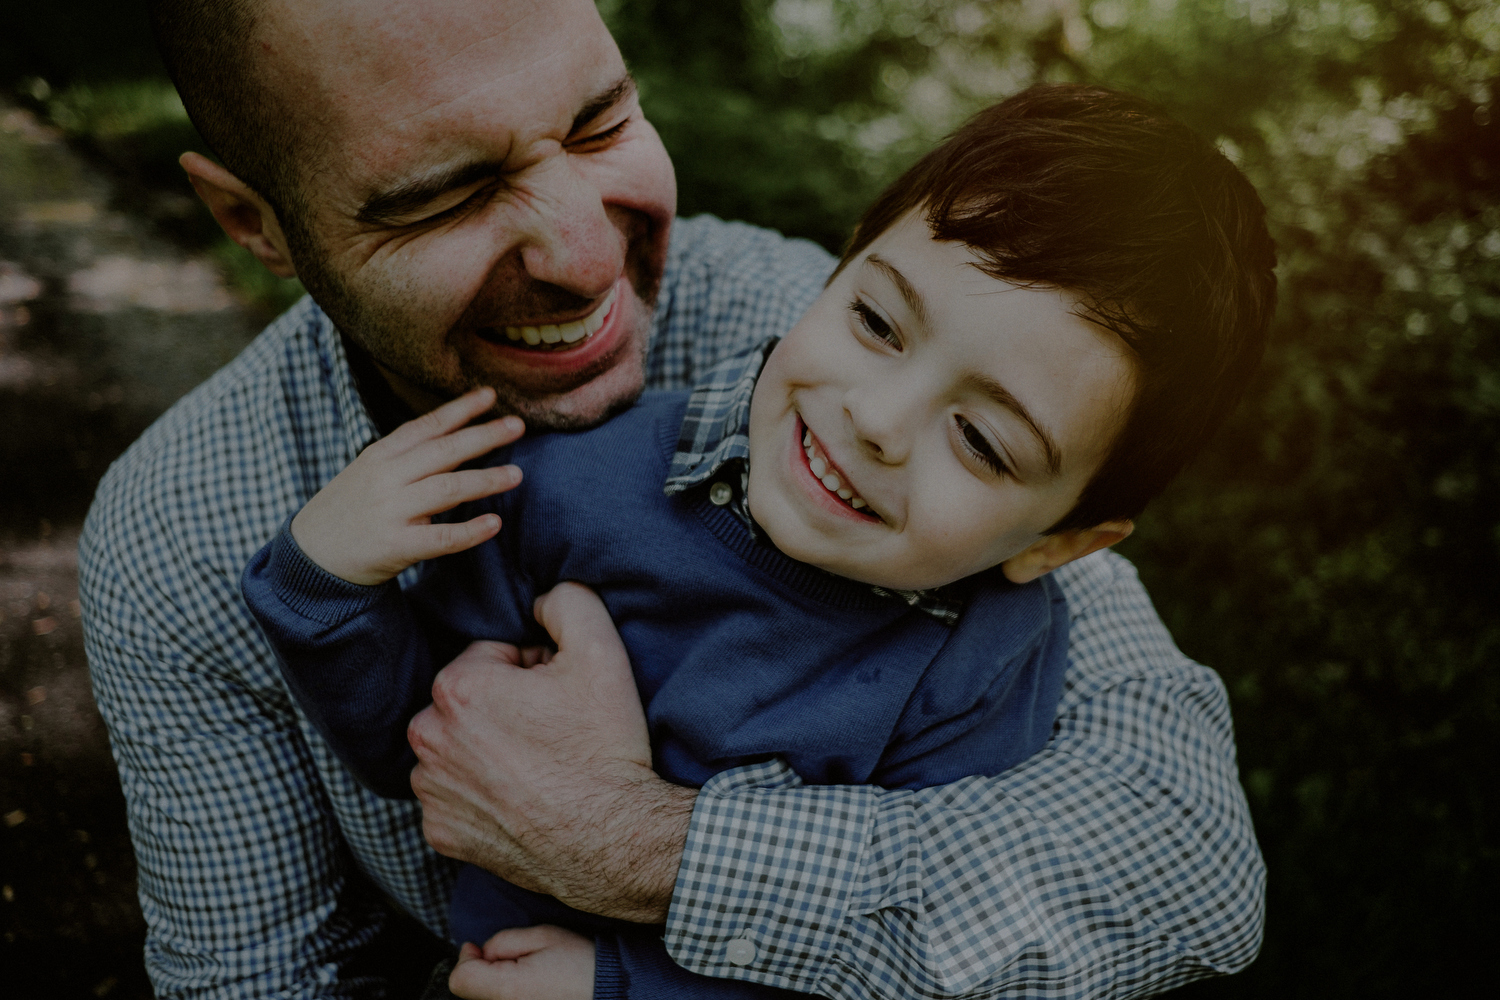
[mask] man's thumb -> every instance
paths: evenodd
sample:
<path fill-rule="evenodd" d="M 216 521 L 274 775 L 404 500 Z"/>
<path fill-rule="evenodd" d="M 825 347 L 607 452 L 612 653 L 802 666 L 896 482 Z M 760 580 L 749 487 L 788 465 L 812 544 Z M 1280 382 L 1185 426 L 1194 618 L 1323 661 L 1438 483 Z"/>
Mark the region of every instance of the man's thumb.
<path fill-rule="evenodd" d="M 591 660 L 597 658 L 592 654 L 596 649 L 599 656 L 628 662 L 622 642 L 606 607 L 596 594 L 589 588 L 575 582 L 563 582 L 536 600 L 534 608 L 535 617 L 551 636 L 560 653 L 571 652 L 573 656 L 585 656 Z"/>

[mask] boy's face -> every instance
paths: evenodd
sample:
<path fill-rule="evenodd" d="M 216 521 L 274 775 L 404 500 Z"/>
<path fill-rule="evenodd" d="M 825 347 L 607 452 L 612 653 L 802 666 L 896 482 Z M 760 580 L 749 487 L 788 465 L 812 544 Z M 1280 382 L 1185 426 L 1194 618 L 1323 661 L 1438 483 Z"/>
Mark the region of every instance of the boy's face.
<path fill-rule="evenodd" d="M 1104 329 L 1074 314 L 1078 296 L 1057 289 L 1020 287 L 982 273 L 976 256 L 962 244 L 935 242 L 921 216 L 914 212 L 892 227 L 842 271 L 770 357 L 755 390 L 751 409 L 749 502 L 754 516 L 783 553 L 854 580 L 900 589 L 922 589 L 947 583 L 1009 560 L 1042 540 L 1044 531 L 1070 510 L 1106 454 L 1135 391 L 1133 369 L 1122 344 Z"/>

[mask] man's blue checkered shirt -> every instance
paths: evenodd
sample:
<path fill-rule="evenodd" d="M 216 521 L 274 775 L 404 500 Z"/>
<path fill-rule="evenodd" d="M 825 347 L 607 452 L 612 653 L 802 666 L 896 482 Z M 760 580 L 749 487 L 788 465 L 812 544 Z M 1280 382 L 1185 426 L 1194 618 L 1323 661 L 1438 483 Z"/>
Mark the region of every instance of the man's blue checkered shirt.
<path fill-rule="evenodd" d="M 1141 995 L 1247 965 L 1260 945 L 1264 873 L 1237 775 L 1227 700 L 1218 678 L 1177 651 L 1126 561 L 1102 552 L 1057 571 L 1071 610 L 1070 667 L 1053 738 L 1040 755 L 1002 776 L 916 792 L 803 785 L 774 762 L 724 773 L 706 784 L 696 803 L 665 940 L 674 959 L 693 971 L 837 997 L 1084 997 Z M 80 546 L 86 635 L 96 697 L 109 727 L 128 805 L 148 934 L 146 961 L 159 997 L 382 997 L 383 983 L 343 972 L 379 929 L 382 910 L 371 881 L 440 934 L 454 866 L 424 845 L 415 804 L 379 799 L 354 782 L 294 708 L 271 653 L 238 596 L 240 570 L 286 519 L 376 437 L 331 323 L 306 299 L 273 324 L 235 361 L 169 411 L 115 465 L 102 483 Z M 650 388 L 688 388 L 719 359 L 786 331 L 816 295 L 833 262 L 818 247 L 703 217 L 676 223 L 647 367 Z"/>

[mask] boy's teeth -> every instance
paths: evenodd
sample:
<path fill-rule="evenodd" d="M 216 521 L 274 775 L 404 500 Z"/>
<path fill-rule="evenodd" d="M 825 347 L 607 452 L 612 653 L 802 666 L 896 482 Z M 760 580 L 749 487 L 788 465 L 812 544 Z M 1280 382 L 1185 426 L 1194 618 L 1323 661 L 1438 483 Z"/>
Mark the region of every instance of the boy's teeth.
<path fill-rule="evenodd" d="M 844 485 L 839 476 L 830 470 L 826 460 L 818 452 L 813 443 L 811 432 L 806 431 L 803 439 L 804 449 L 809 461 L 809 466 L 814 475 L 828 491 L 835 494 L 855 509 L 865 508 L 866 504 L 863 499 L 855 495 L 851 489 Z"/>
<path fill-rule="evenodd" d="M 584 319 L 567 323 L 536 326 L 506 326 L 503 331 L 506 338 L 513 342 L 524 342 L 530 346 L 578 343 L 601 328 L 615 300 L 616 293 L 612 290 L 598 308 Z"/>

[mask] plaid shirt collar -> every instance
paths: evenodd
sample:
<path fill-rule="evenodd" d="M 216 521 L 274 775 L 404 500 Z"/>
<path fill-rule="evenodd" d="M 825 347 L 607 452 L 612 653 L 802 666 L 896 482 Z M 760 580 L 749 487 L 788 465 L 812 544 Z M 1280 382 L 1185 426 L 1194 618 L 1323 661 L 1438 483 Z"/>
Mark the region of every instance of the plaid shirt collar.
<path fill-rule="evenodd" d="M 677 446 L 663 490 L 669 495 L 679 494 L 714 479 L 712 489 L 729 489 L 729 494 L 723 502 L 758 536 L 765 537 L 748 510 L 749 428 L 750 406 L 756 381 L 777 341 L 773 339 L 758 348 L 725 361 L 711 370 L 689 396 Z M 962 599 L 943 588 L 919 591 L 896 590 L 871 585 L 876 594 L 899 601 L 924 612 L 951 626 L 956 624 L 963 605 Z"/>

